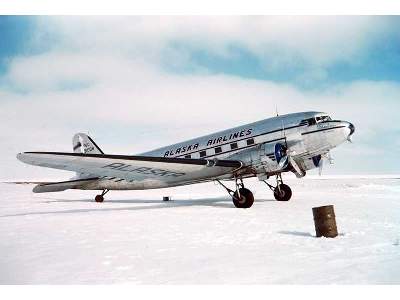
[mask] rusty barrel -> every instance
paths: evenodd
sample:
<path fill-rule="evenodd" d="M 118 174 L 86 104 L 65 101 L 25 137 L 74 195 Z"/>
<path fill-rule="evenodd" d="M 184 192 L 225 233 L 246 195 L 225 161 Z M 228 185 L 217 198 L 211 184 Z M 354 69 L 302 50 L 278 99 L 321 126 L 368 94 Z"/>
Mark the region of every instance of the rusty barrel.
<path fill-rule="evenodd" d="M 323 237 L 333 238 L 339 235 L 338 234 L 335 216 L 334 209 L 333 205 L 326 206 L 316 207 L 312 208 L 314 220 L 316 235 L 318 237 L 325 236 Z"/>

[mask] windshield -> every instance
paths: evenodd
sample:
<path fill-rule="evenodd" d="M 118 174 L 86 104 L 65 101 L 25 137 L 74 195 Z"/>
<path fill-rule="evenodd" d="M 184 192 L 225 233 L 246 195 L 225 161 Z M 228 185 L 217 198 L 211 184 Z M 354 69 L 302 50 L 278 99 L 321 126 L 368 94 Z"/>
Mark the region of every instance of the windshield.
<path fill-rule="evenodd" d="M 329 121 L 333 120 L 329 117 L 331 116 L 319 116 L 321 117 L 316 117 L 316 118 L 317 123 Z"/>
<path fill-rule="evenodd" d="M 328 116 L 327 115 L 325 116 L 320 116 L 313 118 L 311 118 L 303 120 L 300 122 L 300 126 L 305 126 L 305 125 L 309 126 L 328 121 L 329 121 L 333 120 Z"/>

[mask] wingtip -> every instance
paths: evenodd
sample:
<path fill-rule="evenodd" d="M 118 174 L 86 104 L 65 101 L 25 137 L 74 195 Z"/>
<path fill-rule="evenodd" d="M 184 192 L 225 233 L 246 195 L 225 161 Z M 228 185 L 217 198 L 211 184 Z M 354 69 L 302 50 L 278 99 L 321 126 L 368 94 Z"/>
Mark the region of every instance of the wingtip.
<path fill-rule="evenodd" d="M 25 153 L 26 152 L 21 152 L 17 154 L 16 157 L 18 160 L 23 161 L 23 160 Z"/>

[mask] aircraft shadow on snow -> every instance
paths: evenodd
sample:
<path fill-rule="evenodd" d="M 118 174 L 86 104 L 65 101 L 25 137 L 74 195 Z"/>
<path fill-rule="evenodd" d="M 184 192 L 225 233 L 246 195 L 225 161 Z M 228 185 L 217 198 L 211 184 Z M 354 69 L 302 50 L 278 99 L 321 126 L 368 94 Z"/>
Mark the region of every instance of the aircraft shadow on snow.
<path fill-rule="evenodd" d="M 166 202 L 159 200 L 141 200 L 137 199 L 127 200 L 108 200 L 104 203 L 138 204 L 156 204 L 154 205 L 119 207 L 102 207 L 96 203 L 94 203 L 92 199 L 70 200 L 66 199 L 46 198 L 40 198 L 43 199 L 49 199 L 46 201 L 42 201 L 42 203 L 64 203 L 85 202 L 89 202 L 98 207 L 92 208 L 87 208 L 71 209 L 54 211 L 30 212 L 4 215 L 0 215 L 0 217 L 11 217 L 37 215 L 58 214 L 96 212 L 119 211 L 128 211 L 145 210 L 160 209 L 181 207 L 200 206 L 206 206 L 222 208 L 235 208 L 230 198 L 213 198 L 207 199 L 185 200 L 173 200 Z M 263 202 L 274 201 L 276 200 L 264 199 L 256 200 L 254 202 Z"/>

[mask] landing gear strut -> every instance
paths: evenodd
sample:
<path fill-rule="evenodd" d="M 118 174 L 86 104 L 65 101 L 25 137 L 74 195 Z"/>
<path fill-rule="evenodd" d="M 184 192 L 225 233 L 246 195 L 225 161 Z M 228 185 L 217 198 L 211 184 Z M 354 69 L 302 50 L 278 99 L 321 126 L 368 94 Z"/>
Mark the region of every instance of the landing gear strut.
<path fill-rule="evenodd" d="M 280 173 L 279 175 L 276 176 L 277 186 L 275 187 L 269 184 L 267 181 L 263 180 L 263 182 L 267 184 L 269 188 L 273 191 L 275 199 L 278 201 L 288 201 L 290 200 L 292 196 L 292 192 L 290 187 L 288 185 L 284 184 L 283 183 L 282 177 Z"/>
<path fill-rule="evenodd" d="M 104 195 L 110 191 L 108 189 L 104 189 L 102 193 L 103 194 L 96 195 L 95 200 L 95 201 L 100 203 L 104 201 Z"/>
<path fill-rule="evenodd" d="M 232 198 L 235 207 L 240 208 L 249 208 L 253 205 L 254 201 L 254 197 L 252 192 L 244 187 L 243 180 L 241 179 L 235 178 L 236 191 L 234 191 L 225 186 L 223 183 L 218 180 L 216 180 L 218 183 L 226 189 L 228 193 Z"/>

